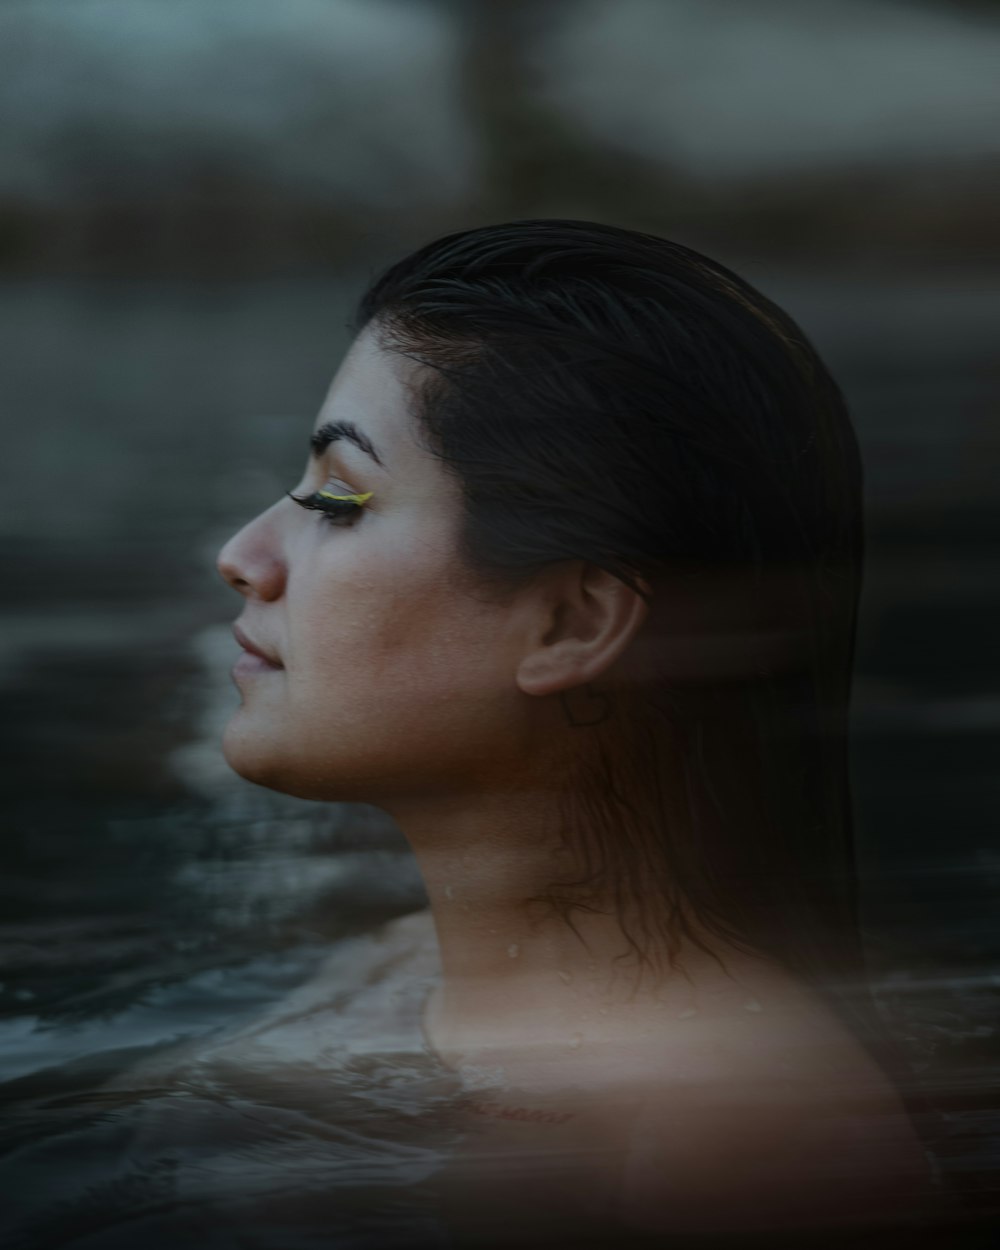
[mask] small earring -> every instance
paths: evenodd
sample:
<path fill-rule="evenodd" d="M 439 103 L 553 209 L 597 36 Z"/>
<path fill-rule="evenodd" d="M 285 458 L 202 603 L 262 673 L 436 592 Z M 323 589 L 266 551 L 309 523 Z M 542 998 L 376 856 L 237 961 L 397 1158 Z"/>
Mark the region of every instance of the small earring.
<path fill-rule="evenodd" d="M 612 700 L 607 693 L 594 690 L 590 683 L 586 683 L 583 688 L 596 708 L 590 707 L 591 715 L 583 718 L 576 715 L 570 705 L 569 698 L 569 692 L 562 690 L 558 692 L 567 722 L 572 727 L 579 727 L 595 725 L 608 719 L 612 711 Z"/>

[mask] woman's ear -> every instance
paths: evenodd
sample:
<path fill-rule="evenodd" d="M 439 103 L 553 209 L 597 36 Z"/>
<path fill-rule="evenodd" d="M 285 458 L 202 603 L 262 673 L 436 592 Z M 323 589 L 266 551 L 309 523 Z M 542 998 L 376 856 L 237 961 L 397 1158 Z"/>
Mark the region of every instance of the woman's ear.
<path fill-rule="evenodd" d="M 612 574 L 589 562 L 573 561 L 558 567 L 537 583 L 524 649 L 516 674 L 518 686 L 525 694 L 544 695 L 575 687 L 593 680 L 613 665 L 630 644 L 648 615 L 648 606 L 641 596 Z"/>

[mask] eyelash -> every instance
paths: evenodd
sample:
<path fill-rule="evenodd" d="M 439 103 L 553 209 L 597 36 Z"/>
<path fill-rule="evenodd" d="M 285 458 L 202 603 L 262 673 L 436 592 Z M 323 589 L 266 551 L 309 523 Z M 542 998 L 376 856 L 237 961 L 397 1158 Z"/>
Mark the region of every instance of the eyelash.
<path fill-rule="evenodd" d="M 318 491 L 306 496 L 297 496 L 288 491 L 288 497 L 304 508 L 320 512 L 322 520 L 339 527 L 345 527 L 353 522 L 362 511 L 365 501 L 371 497 L 372 492 L 361 494 L 347 494 L 343 496 L 334 496 L 332 492 Z"/>

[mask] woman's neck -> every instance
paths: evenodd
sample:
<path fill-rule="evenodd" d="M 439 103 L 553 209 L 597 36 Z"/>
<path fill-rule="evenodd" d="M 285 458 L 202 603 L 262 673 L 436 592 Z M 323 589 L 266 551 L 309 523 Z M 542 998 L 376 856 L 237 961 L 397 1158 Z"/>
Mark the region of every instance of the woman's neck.
<path fill-rule="evenodd" d="M 556 1049 L 580 1045 L 585 1037 L 606 1037 L 634 1030 L 651 1012 L 680 1018 L 697 1009 L 698 986 L 730 984 L 715 958 L 692 941 L 679 943 L 676 967 L 671 967 L 665 942 L 650 925 L 643 964 L 625 933 L 612 896 L 558 890 L 559 900 L 577 904 L 562 912 L 547 901 L 556 882 L 573 879 L 580 868 L 558 831 L 556 804 L 530 803 L 525 794 L 506 789 L 492 805 L 480 793 L 467 809 L 452 801 L 446 810 L 393 813 L 415 850 L 428 893 L 441 961 L 441 978 L 424 1017 L 430 1041 L 445 1059 L 503 1053 L 530 1045 Z M 659 899 L 641 900 L 655 917 Z"/>

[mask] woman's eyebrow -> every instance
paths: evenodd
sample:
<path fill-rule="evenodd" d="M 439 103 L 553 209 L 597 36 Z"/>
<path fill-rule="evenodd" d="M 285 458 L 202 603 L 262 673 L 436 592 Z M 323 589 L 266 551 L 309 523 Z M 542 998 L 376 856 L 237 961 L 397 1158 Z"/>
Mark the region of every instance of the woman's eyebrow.
<path fill-rule="evenodd" d="M 337 420 L 322 424 L 310 437 L 310 447 L 314 457 L 320 457 L 330 444 L 341 439 L 346 439 L 368 455 L 381 467 L 385 467 L 373 444 L 351 421 Z"/>

